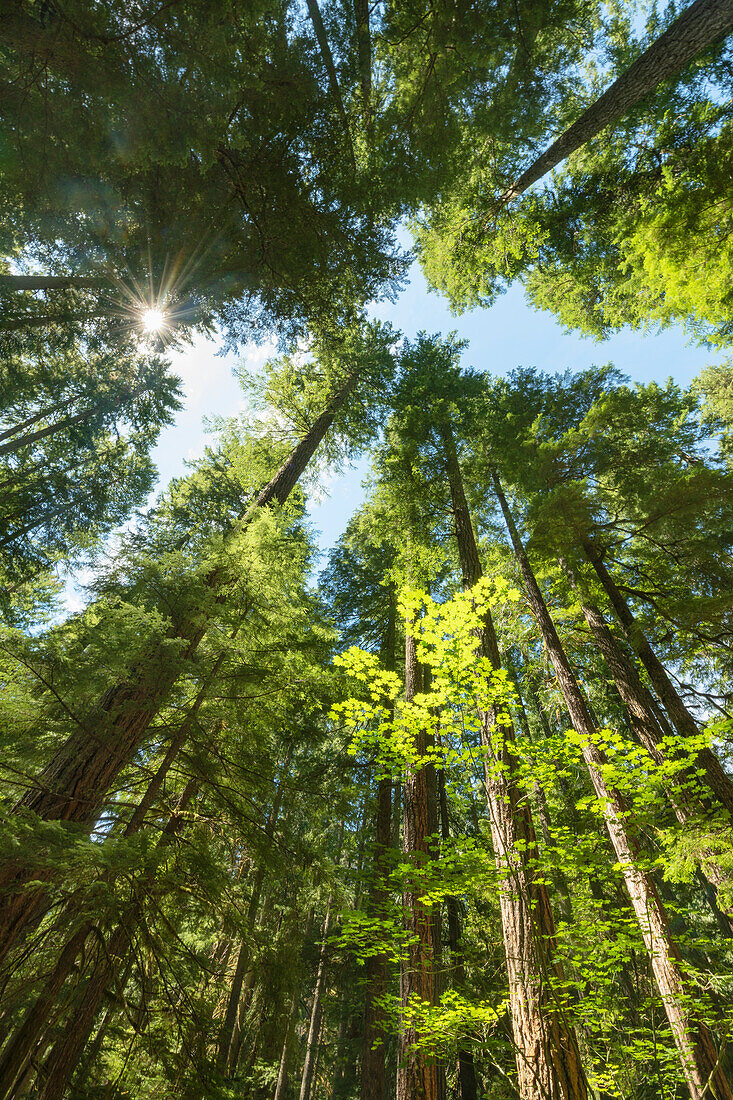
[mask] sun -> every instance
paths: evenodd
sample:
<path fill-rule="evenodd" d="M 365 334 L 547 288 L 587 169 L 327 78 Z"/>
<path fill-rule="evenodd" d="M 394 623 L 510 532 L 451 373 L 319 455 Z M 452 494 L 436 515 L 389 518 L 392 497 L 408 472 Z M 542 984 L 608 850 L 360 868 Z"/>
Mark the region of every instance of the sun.
<path fill-rule="evenodd" d="M 151 307 L 144 311 L 142 317 L 142 324 L 145 331 L 152 334 L 160 331 L 163 327 L 165 323 L 164 313 L 158 308 Z"/>

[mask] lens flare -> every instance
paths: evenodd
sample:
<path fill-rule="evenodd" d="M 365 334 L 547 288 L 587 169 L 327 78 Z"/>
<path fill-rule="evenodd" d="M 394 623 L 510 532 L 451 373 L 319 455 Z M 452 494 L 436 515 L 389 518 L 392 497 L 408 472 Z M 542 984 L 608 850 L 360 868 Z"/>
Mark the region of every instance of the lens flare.
<path fill-rule="evenodd" d="M 145 331 L 152 334 L 158 332 L 164 327 L 165 320 L 163 312 L 157 308 L 150 308 L 145 310 L 142 316 L 142 324 Z"/>

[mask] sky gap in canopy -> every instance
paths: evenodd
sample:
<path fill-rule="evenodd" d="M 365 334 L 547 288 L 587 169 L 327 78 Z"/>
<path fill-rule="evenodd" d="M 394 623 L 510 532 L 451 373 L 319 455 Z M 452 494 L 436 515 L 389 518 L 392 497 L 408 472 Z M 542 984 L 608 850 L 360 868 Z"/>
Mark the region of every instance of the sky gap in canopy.
<path fill-rule="evenodd" d="M 624 330 L 601 344 L 562 329 L 550 314 L 529 308 L 520 285 L 515 285 L 488 310 L 476 309 L 454 317 L 442 296 L 429 292 L 417 262 L 411 267 L 409 283 L 395 303 L 382 303 L 372 309 L 373 316 L 389 321 L 409 339 L 421 330 L 446 334 L 453 330 L 471 343 L 463 357 L 464 364 L 501 375 L 518 366 L 533 366 L 550 373 L 611 362 L 634 382 L 664 381 L 669 377 L 685 387 L 704 366 L 725 359 L 724 353 L 690 344 L 681 328 L 669 328 L 662 332 Z M 200 454 L 207 441 L 203 418 L 230 415 L 243 405 L 243 396 L 233 372 L 235 357 L 218 355 L 215 342 L 202 341 L 174 357 L 175 368 L 185 381 L 186 403 L 175 424 L 164 431 L 154 455 L 159 470 L 161 487 L 183 471 L 183 462 Z M 326 550 L 336 542 L 364 495 L 361 484 L 370 464 L 367 456 L 354 469 L 342 471 L 325 482 L 320 500 L 311 500 L 310 516 L 319 532 L 321 549 Z M 249 369 L 256 369 L 266 358 L 269 348 L 250 348 L 242 360 Z M 410 240 L 405 236 L 401 243 L 408 248 Z"/>

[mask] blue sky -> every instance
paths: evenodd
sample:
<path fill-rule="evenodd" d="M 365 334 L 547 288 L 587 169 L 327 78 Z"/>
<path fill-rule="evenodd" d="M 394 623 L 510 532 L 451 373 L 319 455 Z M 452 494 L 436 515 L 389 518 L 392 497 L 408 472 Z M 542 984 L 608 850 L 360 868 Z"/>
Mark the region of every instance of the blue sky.
<path fill-rule="evenodd" d="M 668 377 L 685 386 L 706 365 L 723 357 L 690 343 L 680 329 L 643 333 L 627 330 L 601 344 L 563 331 L 550 314 L 529 309 L 520 286 L 515 286 L 489 310 L 478 309 L 457 318 L 451 315 L 443 298 L 429 292 L 416 263 L 412 269 L 410 283 L 395 303 L 382 303 L 372 311 L 375 317 L 390 321 L 409 338 L 421 330 L 445 333 L 454 330 L 470 342 L 463 363 L 501 375 L 517 366 L 534 366 L 549 372 L 582 369 L 591 365 L 611 362 L 635 381 L 665 381 Z M 256 370 L 273 349 L 248 347 L 238 356 L 218 356 L 216 342 L 202 341 L 174 357 L 174 368 L 182 377 L 185 388 L 185 408 L 179 413 L 175 424 L 163 432 L 154 456 L 160 472 L 161 486 L 184 470 L 184 460 L 199 455 L 206 443 L 204 417 L 234 414 L 242 404 L 242 393 L 232 371 L 237 360 Z M 321 532 L 320 544 L 324 550 L 333 545 L 363 497 L 361 483 L 369 465 L 366 458 L 353 469 L 328 480 L 319 500 L 310 508 L 313 525 Z"/>

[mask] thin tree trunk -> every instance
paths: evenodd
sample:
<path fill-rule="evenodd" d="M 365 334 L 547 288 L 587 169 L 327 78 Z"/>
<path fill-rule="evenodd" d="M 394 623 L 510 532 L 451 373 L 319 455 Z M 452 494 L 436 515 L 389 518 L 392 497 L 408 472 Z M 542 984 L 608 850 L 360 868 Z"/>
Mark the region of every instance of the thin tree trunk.
<path fill-rule="evenodd" d="M 5 332 L 13 332 L 28 328 L 35 328 L 59 323 L 64 324 L 75 321 L 83 321 L 101 318 L 113 318 L 118 317 L 118 313 L 110 310 L 98 310 L 79 313 L 53 314 L 31 314 L 24 316 L 8 316 L 0 320 L 0 335 Z"/>
<path fill-rule="evenodd" d="M 641 56 L 526 170 L 502 195 L 499 202 L 504 204 L 519 196 L 548 172 L 607 127 L 618 122 L 629 109 L 652 93 L 661 82 L 679 73 L 701 52 L 729 33 L 733 26 L 733 0 L 695 0 Z"/>
<path fill-rule="evenodd" d="M 51 416 L 67 408 L 74 403 L 78 395 L 75 395 L 61 402 L 45 407 L 24 420 L 11 426 L 0 433 L 0 443 L 20 433 L 24 432 L 38 422 Z"/>
<path fill-rule="evenodd" d="M 328 946 L 327 941 L 330 928 L 332 899 L 329 897 L 323 928 L 323 935 L 313 999 L 312 1008 L 299 1096 L 299 1100 L 310 1100 L 320 1031 L 327 966 Z"/>
<path fill-rule="evenodd" d="M 80 1062 L 72 1077 L 71 1086 L 78 1095 L 84 1095 L 90 1073 L 101 1051 L 108 1032 L 118 1010 L 118 1005 L 112 1002 L 107 1008 L 100 1022 L 94 1037 L 85 1045 Z M 123 974 L 120 984 L 122 990 L 126 987 L 132 967 L 132 959 L 128 959 L 127 971 Z"/>
<path fill-rule="evenodd" d="M 93 825 L 113 782 L 133 755 L 178 677 L 171 669 L 169 659 L 156 651 L 131 680 L 115 685 L 104 693 L 94 713 L 71 734 L 13 810 L 20 815 Z M 43 905 L 44 888 L 24 888 L 28 882 L 51 881 L 55 872 L 49 867 L 24 865 L 13 858 L 0 863 L 0 889 L 5 894 L 0 909 L 0 960 L 7 954 L 14 942 Z M 238 523 L 239 531 L 247 525 L 260 508 L 285 502 L 340 409 L 355 388 L 360 374 L 358 369 L 352 373 L 279 470 Z M 197 621 L 184 622 L 176 634 L 185 644 L 182 660 L 190 660 L 205 634 L 209 623 Z M 222 589 L 229 579 L 216 569 L 209 579 L 209 586 L 216 591 Z"/>
<path fill-rule="evenodd" d="M 537 817 L 539 821 L 541 834 L 547 847 L 553 846 L 555 842 L 545 790 L 537 778 L 532 781 L 531 789 L 537 808 Z M 558 900 L 558 909 L 563 920 L 567 923 L 572 923 L 572 911 L 570 886 L 561 867 L 555 867 L 549 872 Z M 532 741 L 530 726 L 522 694 L 522 689 L 516 669 L 511 661 L 507 659 L 506 664 L 517 691 L 518 703 L 518 720 L 528 743 Z"/>
<path fill-rule="evenodd" d="M 0 1057 L 0 1097 L 5 1098 L 11 1091 L 18 1077 L 23 1071 L 34 1048 L 50 1022 L 56 1001 L 64 983 L 72 971 L 76 961 L 83 948 L 92 926 L 91 921 L 85 921 L 66 943 L 43 990 L 26 1014 L 22 1024 L 11 1036 Z"/>
<path fill-rule="evenodd" d="M 528 795 L 513 778 L 515 762 L 513 725 L 493 710 L 481 715 L 482 740 L 493 755 L 485 768 L 485 781 L 495 859 L 500 876 L 499 897 L 509 984 L 509 1003 L 521 1100 L 586 1100 L 587 1086 L 574 1027 L 568 1018 L 567 1006 L 557 1003 L 558 994 L 552 987 L 554 977 L 562 989 L 564 975 L 556 959 L 555 927 L 547 888 L 535 869 L 537 846 Z M 483 576 L 451 427 L 447 422 L 441 430 L 464 587 L 470 590 Z M 488 612 L 481 635 L 481 651 L 496 669 L 502 666 L 492 618 Z"/>
<path fill-rule="evenodd" d="M 285 1100 L 288 1081 L 288 1065 L 293 1031 L 297 1019 L 300 996 L 299 987 L 293 994 L 283 1042 L 276 1086 L 274 1100 Z"/>
<path fill-rule="evenodd" d="M 8 442 L 0 445 L 0 457 L 13 454 L 43 439 L 65 430 L 92 417 L 96 414 L 104 414 L 114 407 L 110 404 L 100 403 L 54 423 L 26 434 L 17 439 L 12 439 Z M 121 401 L 133 399 L 150 387 L 141 387 L 125 396 L 120 395 L 115 398 L 115 408 Z"/>
<path fill-rule="evenodd" d="M 582 548 L 595 571 L 623 630 L 633 650 L 641 661 L 657 694 L 663 705 L 669 718 L 681 737 L 696 737 L 700 734 L 697 724 L 677 692 L 666 671 L 657 657 L 605 565 L 600 554 L 590 542 L 585 541 Z M 717 757 L 710 749 L 704 748 L 697 754 L 696 763 L 703 771 L 705 782 L 718 800 L 733 817 L 733 782 L 724 770 Z"/>
<path fill-rule="evenodd" d="M 679 951 L 671 935 L 666 911 L 650 876 L 638 868 L 639 856 L 627 830 L 628 813 L 622 797 L 617 790 L 607 785 L 603 775 L 604 757 L 594 742 L 594 726 L 584 698 L 579 688 L 535 578 L 502 489 L 498 476 L 493 474 L 494 487 L 510 536 L 530 604 L 576 731 L 583 739 L 582 751 L 626 885 L 650 959 L 657 985 L 678 1050 L 683 1071 L 693 1100 L 701 1100 L 708 1095 L 719 1100 L 733 1100 L 733 1095 L 722 1069 L 709 1031 L 702 1021 L 694 1019 L 690 1009 L 681 971 Z"/>
<path fill-rule="evenodd" d="M 300 1000 L 300 981 L 297 981 L 292 1000 L 284 1037 L 276 1086 L 274 1100 L 285 1100 L 288 1081 L 288 1066 L 293 1033 L 297 1019 Z M 310 908 L 303 938 L 303 945 L 307 942 L 312 926 L 314 915 L 314 909 Z"/>
<path fill-rule="evenodd" d="M 248 907 L 246 924 L 247 932 L 241 943 L 224 1018 L 219 1038 L 217 1062 L 220 1072 L 232 1072 L 234 1068 L 233 1062 L 239 1049 L 237 1030 L 237 1024 L 244 978 L 248 968 L 250 957 L 250 943 L 259 907 L 266 868 L 266 864 L 263 859 L 258 866 Z M 293 743 L 288 745 L 265 828 L 265 836 L 271 841 L 277 824 L 287 775 L 293 750 Z"/>

